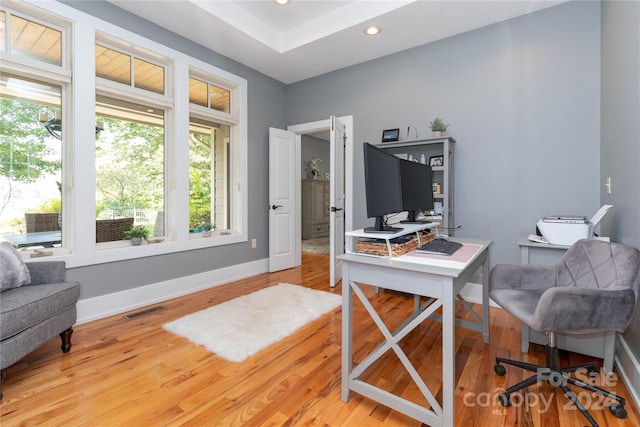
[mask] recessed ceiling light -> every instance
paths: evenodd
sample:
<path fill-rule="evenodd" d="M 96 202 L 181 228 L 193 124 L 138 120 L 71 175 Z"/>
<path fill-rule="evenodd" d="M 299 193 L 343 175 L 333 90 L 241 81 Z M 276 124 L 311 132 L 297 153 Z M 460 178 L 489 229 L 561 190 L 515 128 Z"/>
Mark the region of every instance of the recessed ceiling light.
<path fill-rule="evenodd" d="M 282 5 L 284 5 L 288 4 L 290 0 L 274 0 L 277 4 Z"/>
<path fill-rule="evenodd" d="M 366 35 L 371 36 L 377 35 L 381 32 L 381 28 L 380 27 L 375 25 L 370 25 L 372 26 L 366 27 L 364 31 Z"/>

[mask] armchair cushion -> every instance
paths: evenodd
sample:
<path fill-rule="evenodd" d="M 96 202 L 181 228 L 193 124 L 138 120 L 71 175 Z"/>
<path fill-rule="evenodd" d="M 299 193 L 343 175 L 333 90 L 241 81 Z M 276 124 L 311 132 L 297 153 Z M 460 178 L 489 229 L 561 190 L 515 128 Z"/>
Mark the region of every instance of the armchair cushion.
<path fill-rule="evenodd" d="M 27 284 L 31 283 L 31 278 L 29 270 L 16 249 L 8 242 L 2 242 L 0 245 L 0 292 L 15 288 Z"/>

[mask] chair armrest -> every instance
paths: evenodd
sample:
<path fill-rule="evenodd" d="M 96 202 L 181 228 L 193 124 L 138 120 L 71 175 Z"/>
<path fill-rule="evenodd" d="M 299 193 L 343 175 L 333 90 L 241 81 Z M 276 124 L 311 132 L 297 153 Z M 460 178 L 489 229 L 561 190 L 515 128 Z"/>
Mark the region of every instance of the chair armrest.
<path fill-rule="evenodd" d="M 603 289 L 589 289 L 570 287 L 555 287 L 544 292 L 538 303 L 530 326 L 539 331 L 576 332 L 614 331 L 623 332 L 629 324 L 633 315 L 635 307 L 635 295 L 632 289 L 607 290 Z"/>
<path fill-rule="evenodd" d="M 538 289 L 548 289 L 556 286 L 556 265 L 549 266 L 541 265 L 515 264 L 497 264 L 491 271 L 489 279 L 489 286 L 490 290 L 499 289 L 525 289 L 529 290 Z"/>
<path fill-rule="evenodd" d="M 26 264 L 29 269 L 31 277 L 31 285 L 47 284 L 52 283 L 60 283 L 65 282 L 66 272 L 66 265 L 64 261 L 45 261 L 43 262 L 27 262 Z"/>

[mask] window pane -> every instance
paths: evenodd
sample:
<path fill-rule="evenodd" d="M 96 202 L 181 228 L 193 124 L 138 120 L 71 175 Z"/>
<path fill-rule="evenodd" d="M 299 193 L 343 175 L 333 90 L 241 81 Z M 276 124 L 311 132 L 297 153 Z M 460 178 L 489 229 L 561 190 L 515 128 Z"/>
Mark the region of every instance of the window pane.
<path fill-rule="evenodd" d="M 6 50 L 6 45 L 5 41 L 6 35 L 6 14 L 4 11 L 0 11 L 0 48 L 1 52 Z"/>
<path fill-rule="evenodd" d="M 206 107 L 208 107 L 207 96 L 207 92 L 208 84 L 200 80 L 193 78 L 189 78 L 189 102 L 195 104 Z"/>
<path fill-rule="evenodd" d="M 212 85 L 210 85 L 210 108 L 223 112 L 228 113 L 230 112 L 230 91 L 226 89 Z"/>
<path fill-rule="evenodd" d="M 159 66 L 143 60 L 135 58 L 134 63 L 134 71 L 135 87 L 136 87 L 160 94 L 164 94 L 164 67 Z"/>
<path fill-rule="evenodd" d="M 61 110 L 61 87 L 0 72 L 0 186 L 0 239 L 10 241 L 19 248 L 60 246 L 62 239 L 61 225 L 62 199 L 62 156 L 60 127 L 54 125 L 50 134 L 39 120 L 47 118 L 55 119 Z"/>
<path fill-rule="evenodd" d="M 128 85 L 131 85 L 131 58 L 130 56 L 108 48 L 98 45 L 95 46 L 96 64 L 96 76 Z"/>
<path fill-rule="evenodd" d="M 12 15 L 10 21 L 10 29 L 11 49 L 13 53 L 20 54 L 55 65 L 61 65 L 62 49 L 61 43 L 62 37 L 61 32 L 34 22 Z"/>
<path fill-rule="evenodd" d="M 210 223 L 218 230 L 230 229 L 229 176 L 229 134 L 230 130 L 229 126 L 190 117 L 190 153 L 189 185 L 190 197 L 189 224 L 191 233 L 202 231 L 203 224 Z"/>
<path fill-rule="evenodd" d="M 96 236 L 97 242 L 125 240 L 124 232 L 134 225 L 142 225 L 148 229 L 150 237 L 164 232 L 164 226 L 155 227 L 157 220 L 163 221 L 165 187 L 164 182 L 164 111 L 147 105 L 142 105 L 98 95 L 96 110 L 97 120 L 103 122 L 104 128 L 96 142 L 96 213 L 97 217 Z"/>

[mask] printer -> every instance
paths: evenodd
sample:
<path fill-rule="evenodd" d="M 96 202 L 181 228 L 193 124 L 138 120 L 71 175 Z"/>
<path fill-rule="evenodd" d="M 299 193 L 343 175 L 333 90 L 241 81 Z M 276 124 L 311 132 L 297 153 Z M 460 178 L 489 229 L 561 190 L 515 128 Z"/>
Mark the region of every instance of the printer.
<path fill-rule="evenodd" d="M 558 245 L 570 246 L 580 239 L 588 239 L 592 238 L 594 229 L 605 215 L 611 209 L 612 205 L 604 205 L 598 211 L 590 220 L 585 216 L 557 215 L 546 216 L 538 220 L 536 225 L 539 232 L 545 241 L 551 244 Z"/>

